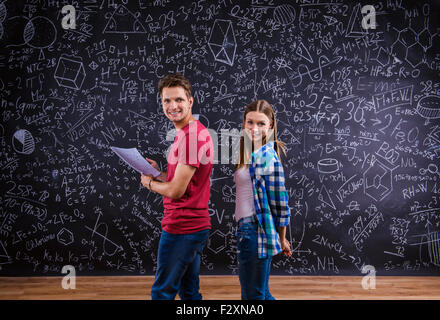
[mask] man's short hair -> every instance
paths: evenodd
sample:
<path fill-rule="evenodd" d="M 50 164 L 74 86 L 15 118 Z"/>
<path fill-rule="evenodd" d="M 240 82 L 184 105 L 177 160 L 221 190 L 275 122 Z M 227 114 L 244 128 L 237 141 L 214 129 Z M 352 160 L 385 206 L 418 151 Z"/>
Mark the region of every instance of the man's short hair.
<path fill-rule="evenodd" d="M 162 96 L 162 92 L 163 88 L 168 87 L 182 87 L 185 91 L 186 94 L 188 98 L 192 97 L 192 87 L 189 80 L 186 78 L 180 73 L 175 73 L 173 74 L 169 74 L 159 80 L 158 85 L 158 89 L 161 96 Z"/>

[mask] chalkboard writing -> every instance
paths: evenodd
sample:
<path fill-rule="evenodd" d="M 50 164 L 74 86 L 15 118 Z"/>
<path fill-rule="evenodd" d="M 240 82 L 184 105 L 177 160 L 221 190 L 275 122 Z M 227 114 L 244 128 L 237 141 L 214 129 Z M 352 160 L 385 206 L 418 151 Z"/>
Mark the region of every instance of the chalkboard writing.
<path fill-rule="evenodd" d="M 74 266 L 78 275 L 152 275 L 155 271 L 163 211 L 162 198 L 142 187 L 139 175 L 112 153 L 110 146 L 136 148 L 166 169 L 165 155 L 176 135 L 172 123 L 164 116 L 157 89 L 157 81 L 167 73 L 181 72 L 192 81 L 195 101 L 192 113 L 211 131 L 216 148 L 209 208 L 212 224 L 209 240 L 202 256 L 201 274 L 237 274 L 234 170 L 243 112 L 247 104 L 256 99 L 267 99 L 274 107 L 277 113 L 280 140 L 286 143 L 287 154 L 283 159 L 292 214 L 287 236 L 293 248 L 293 257 L 274 257 L 273 274 L 302 275 L 361 275 L 362 267 L 371 264 L 379 275 L 439 275 L 440 269 L 440 3 L 431 1 L 376 0 L 362 3 L 345 0 L 249 0 L 245 1 L 215 0 L 176 1 L 160 0 L 101 0 L 73 1 L 63 14 L 64 0 L 18 1 L 1 0 L 0 5 L 0 189 L 0 276 L 60 275 L 64 265 Z"/>

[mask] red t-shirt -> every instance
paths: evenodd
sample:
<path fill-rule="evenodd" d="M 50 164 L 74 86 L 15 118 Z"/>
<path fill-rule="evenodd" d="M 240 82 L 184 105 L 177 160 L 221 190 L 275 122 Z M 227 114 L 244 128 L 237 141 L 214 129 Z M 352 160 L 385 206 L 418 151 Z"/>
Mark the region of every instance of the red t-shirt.
<path fill-rule="evenodd" d="M 208 130 L 197 120 L 191 122 L 183 128 L 179 130 L 168 154 L 167 177 L 167 182 L 172 180 L 178 163 L 192 166 L 197 168 L 185 191 L 184 195 L 177 200 L 163 196 L 164 212 L 164 216 L 161 224 L 164 231 L 174 234 L 186 234 L 200 231 L 211 228 L 208 205 L 210 194 L 210 178 L 214 156 L 214 149 L 212 140 Z"/>

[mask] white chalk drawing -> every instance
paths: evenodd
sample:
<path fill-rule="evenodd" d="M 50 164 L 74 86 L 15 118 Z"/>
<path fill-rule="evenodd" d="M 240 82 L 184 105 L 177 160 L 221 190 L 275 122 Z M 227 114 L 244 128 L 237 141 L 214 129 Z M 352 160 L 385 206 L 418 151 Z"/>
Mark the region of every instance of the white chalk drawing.
<path fill-rule="evenodd" d="M 219 230 L 215 230 L 214 232 L 210 234 L 207 243 L 207 248 L 211 251 L 217 254 L 222 251 L 227 247 L 226 239 L 226 235 L 222 232 Z"/>
<path fill-rule="evenodd" d="M 381 201 L 390 194 L 393 190 L 393 183 L 392 174 L 393 168 L 389 168 L 389 166 L 383 162 L 378 159 L 376 159 L 374 163 L 365 171 L 363 175 L 364 185 L 364 193 L 376 201 Z"/>
<path fill-rule="evenodd" d="M 4 32 L 4 30 L 3 23 L 7 15 L 7 11 L 6 7 L 4 3 L 1 3 L 0 6 L 0 40 L 2 39 Z"/>
<path fill-rule="evenodd" d="M 295 8 L 291 5 L 287 4 L 277 6 L 274 10 L 273 15 L 274 20 L 278 23 L 282 25 L 288 25 L 292 24 L 295 20 L 296 14 Z"/>
<path fill-rule="evenodd" d="M 414 243 L 410 243 L 411 246 L 419 246 L 419 259 L 423 262 L 427 262 L 431 263 L 436 266 L 440 266 L 440 234 L 438 231 L 432 232 L 428 231 L 426 234 L 416 235 L 411 237 L 419 237 L 419 242 Z"/>
<path fill-rule="evenodd" d="M 302 57 L 311 63 L 313 63 L 313 59 L 311 56 L 309 51 L 302 42 L 300 42 L 295 51 L 296 54 Z"/>
<path fill-rule="evenodd" d="M 302 84 L 304 75 L 305 77 L 307 74 L 312 81 L 317 82 L 322 79 L 323 70 L 322 69 L 329 66 L 333 64 L 338 64 L 342 59 L 341 55 L 330 61 L 324 54 L 318 58 L 318 66 L 310 70 L 307 65 L 301 64 L 297 67 L 297 71 L 288 72 L 286 68 L 285 70 L 288 77 L 294 88 L 298 87 Z"/>
<path fill-rule="evenodd" d="M 380 64 L 383 66 L 385 66 L 389 63 L 391 55 L 391 54 L 387 52 L 388 51 L 383 48 L 384 47 L 380 47 L 380 48 L 378 51 L 377 55 L 375 59 Z"/>
<path fill-rule="evenodd" d="M 326 158 L 318 161 L 317 168 L 318 166 L 318 172 L 321 173 L 333 173 L 338 171 L 339 169 L 339 161 L 333 158 Z"/>
<path fill-rule="evenodd" d="M 333 201 L 330 196 L 328 189 L 324 186 L 326 185 L 322 185 L 320 192 L 318 196 L 318 200 L 319 200 L 328 206 L 335 210 L 336 210 L 336 207 Z"/>
<path fill-rule="evenodd" d="M 430 119 L 435 119 L 440 118 L 440 97 L 431 95 L 422 98 L 418 101 L 416 110 L 419 115 L 425 118 Z"/>
<path fill-rule="evenodd" d="M 408 26 L 400 30 L 393 27 L 393 28 L 398 34 L 397 38 L 391 47 L 394 54 L 402 60 L 404 60 L 414 68 L 419 67 L 424 61 L 424 53 L 428 51 L 433 45 L 433 38 L 439 33 L 433 32 L 429 29 L 429 15 L 425 15 L 424 28 L 418 32 L 414 29 L 411 25 L 414 20 L 410 17 Z"/>
<path fill-rule="evenodd" d="M 32 47 L 40 49 L 48 48 L 50 46 L 55 42 L 57 35 L 56 27 L 53 22 L 49 19 L 40 15 L 29 20 L 26 25 L 24 31 L 23 36 L 25 43 Z"/>
<path fill-rule="evenodd" d="M 102 245 L 104 255 L 112 256 L 119 252 L 123 251 L 123 247 L 117 244 L 110 239 L 108 237 L 108 227 L 107 223 L 102 222 L 98 223 L 102 214 L 103 213 L 99 213 L 95 224 L 93 228 L 93 229 L 87 226 L 85 226 L 85 228 L 92 232 L 91 237 L 90 239 L 94 239 L 95 235 L 103 239 Z"/>
<path fill-rule="evenodd" d="M 57 30 L 53 22 L 45 16 L 36 16 L 30 19 L 23 16 L 15 16 L 8 19 L 5 23 L 6 27 L 4 32 L 5 32 L 9 35 L 7 47 L 27 45 L 36 49 L 40 49 L 40 61 L 44 54 L 42 49 L 45 49 L 53 45 L 57 37 Z"/>
<path fill-rule="evenodd" d="M 288 233 L 291 245 L 292 253 L 296 255 L 296 254 L 301 255 L 301 253 L 311 253 L 310 249 L 305 250 L 301 250 L 301 249 L 305 235 L 306 229 L 306 222 L 308 214 L 309 209 L 308 208 L 308 204 L 305 200 L 303 203 L 303 197 L 296 195 L 297 201 L 302 203 L 295 206 L 291 219 L 291 223 L 289 223 L 288 228 L 289 233 Z M 295 238 L 295 234 L 292 230 L 293 225 L 292 222 L 295 221 L 295 227 L 299 226 L 301 231 L 299 238 Z"/>
<path fill-rule="evenodd" d="M 375 113 L 379 113 L 391 108 L 393 108 L 404 105 L 412 105 L 413 99 L 413 93 L 414 85 L 402 87 L 376 94 L 372 96 Z"/>
<path fill-rule="evenodd" d="M 57 237 L 57 241 L 62 244 L 66 246 L 72 244 L 74 241 L 74 237 L 73 233 L 69 230 L 65 228 L 63 228 L 58 232 Z"/>
<path fill-rule="evenodd" d="M 338 23 L 338 21 L 335 17 L 324 15 L 325 22 L 326 22 L 328 26 L 331 26 L 337 23 Z"/>
<path fill-rule="evenodd" d="M 28 155 L 32 154 L 34 152 L 35 148 L 35 142 L 33 136 L 28 130 L 24 129 L 20 129 L 14 133 L 12 141 L 12 145 L 14 149 L 17 153 Z"/>
<path fill-rule="evenodd" d="M 362 28 L 363 15 L 361 13 L 361 4 L 359 3 L 353 7 L 350 17 L 348 25 L 346 31 L 346 37 L 361 37 L 368 33 L 368 29 L 366 29 Z"/>
<path fill-rule="evenodd" d="M 232 66 L 234 63 L 235 54 L 237 46 L 233 26 L 231 20 L 226 20 L 216 19 L 211 30 L 210 39 L 209 37 L 208 45 L 213 55 L 215 60 Z"/>
<path fill-rule="evenodd" d="M 3 23 L 7 15 L 7 9 L 4 2 L 2 3 L 0 3 L 0 23 Z"/>
<path fill-rule="evenodd" d="M 85 70 L 82 61 L 76 60 L 62 56 L 61 56 L 58 62 L 55 72 L 54 77 L 60 87 L 61 86 L 66 87 L 72 89 L 77 90 L 81 89 L 83 83 L 86 76 Z"/>
<path fill-rule="evenodd" d="M 115 9 L 113 13 L 108 13 L 105 15 L 108 21 L 102 33 L 114 33 L 129 34 L 146 33 L 146 30 L 139 19 L 141 13 L 137 12 L 136 15 L 129 10 L 123 5 L 120 5 Z"/>
<path fill-rule="evenodd" d="M 1 269 L 1 265 L 5 264 L 9 264 L 12 263 L 12 259 L 8 254 L 6 249 L 2 241 L 0 241 L 0 271 Z"/>

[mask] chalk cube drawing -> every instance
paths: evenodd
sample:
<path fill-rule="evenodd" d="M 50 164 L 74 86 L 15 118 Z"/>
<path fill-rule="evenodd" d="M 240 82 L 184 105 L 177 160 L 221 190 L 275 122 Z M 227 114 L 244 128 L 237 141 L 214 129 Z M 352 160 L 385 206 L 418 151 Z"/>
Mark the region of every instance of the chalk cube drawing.
<path fill-rule="evenodd" d="M 215 60 L 232 66 L 234 62 L 235 54 L 237 46 L 233 28 L 231 21 L 227 20 L 216 19 L 213 25 L 208 43 L 208 45 L 213 55 Z"/>
<path fill-rule="evenodd" d="M 60 57 L 56 68 L 54 77 L 57 82 L 59 86 L 61 86 L 76 90 L 80 89 L 84 81 L 86 75 L 84 67 L 82 62 L 78 61 L 68 58 L 64 57 Z"/>

